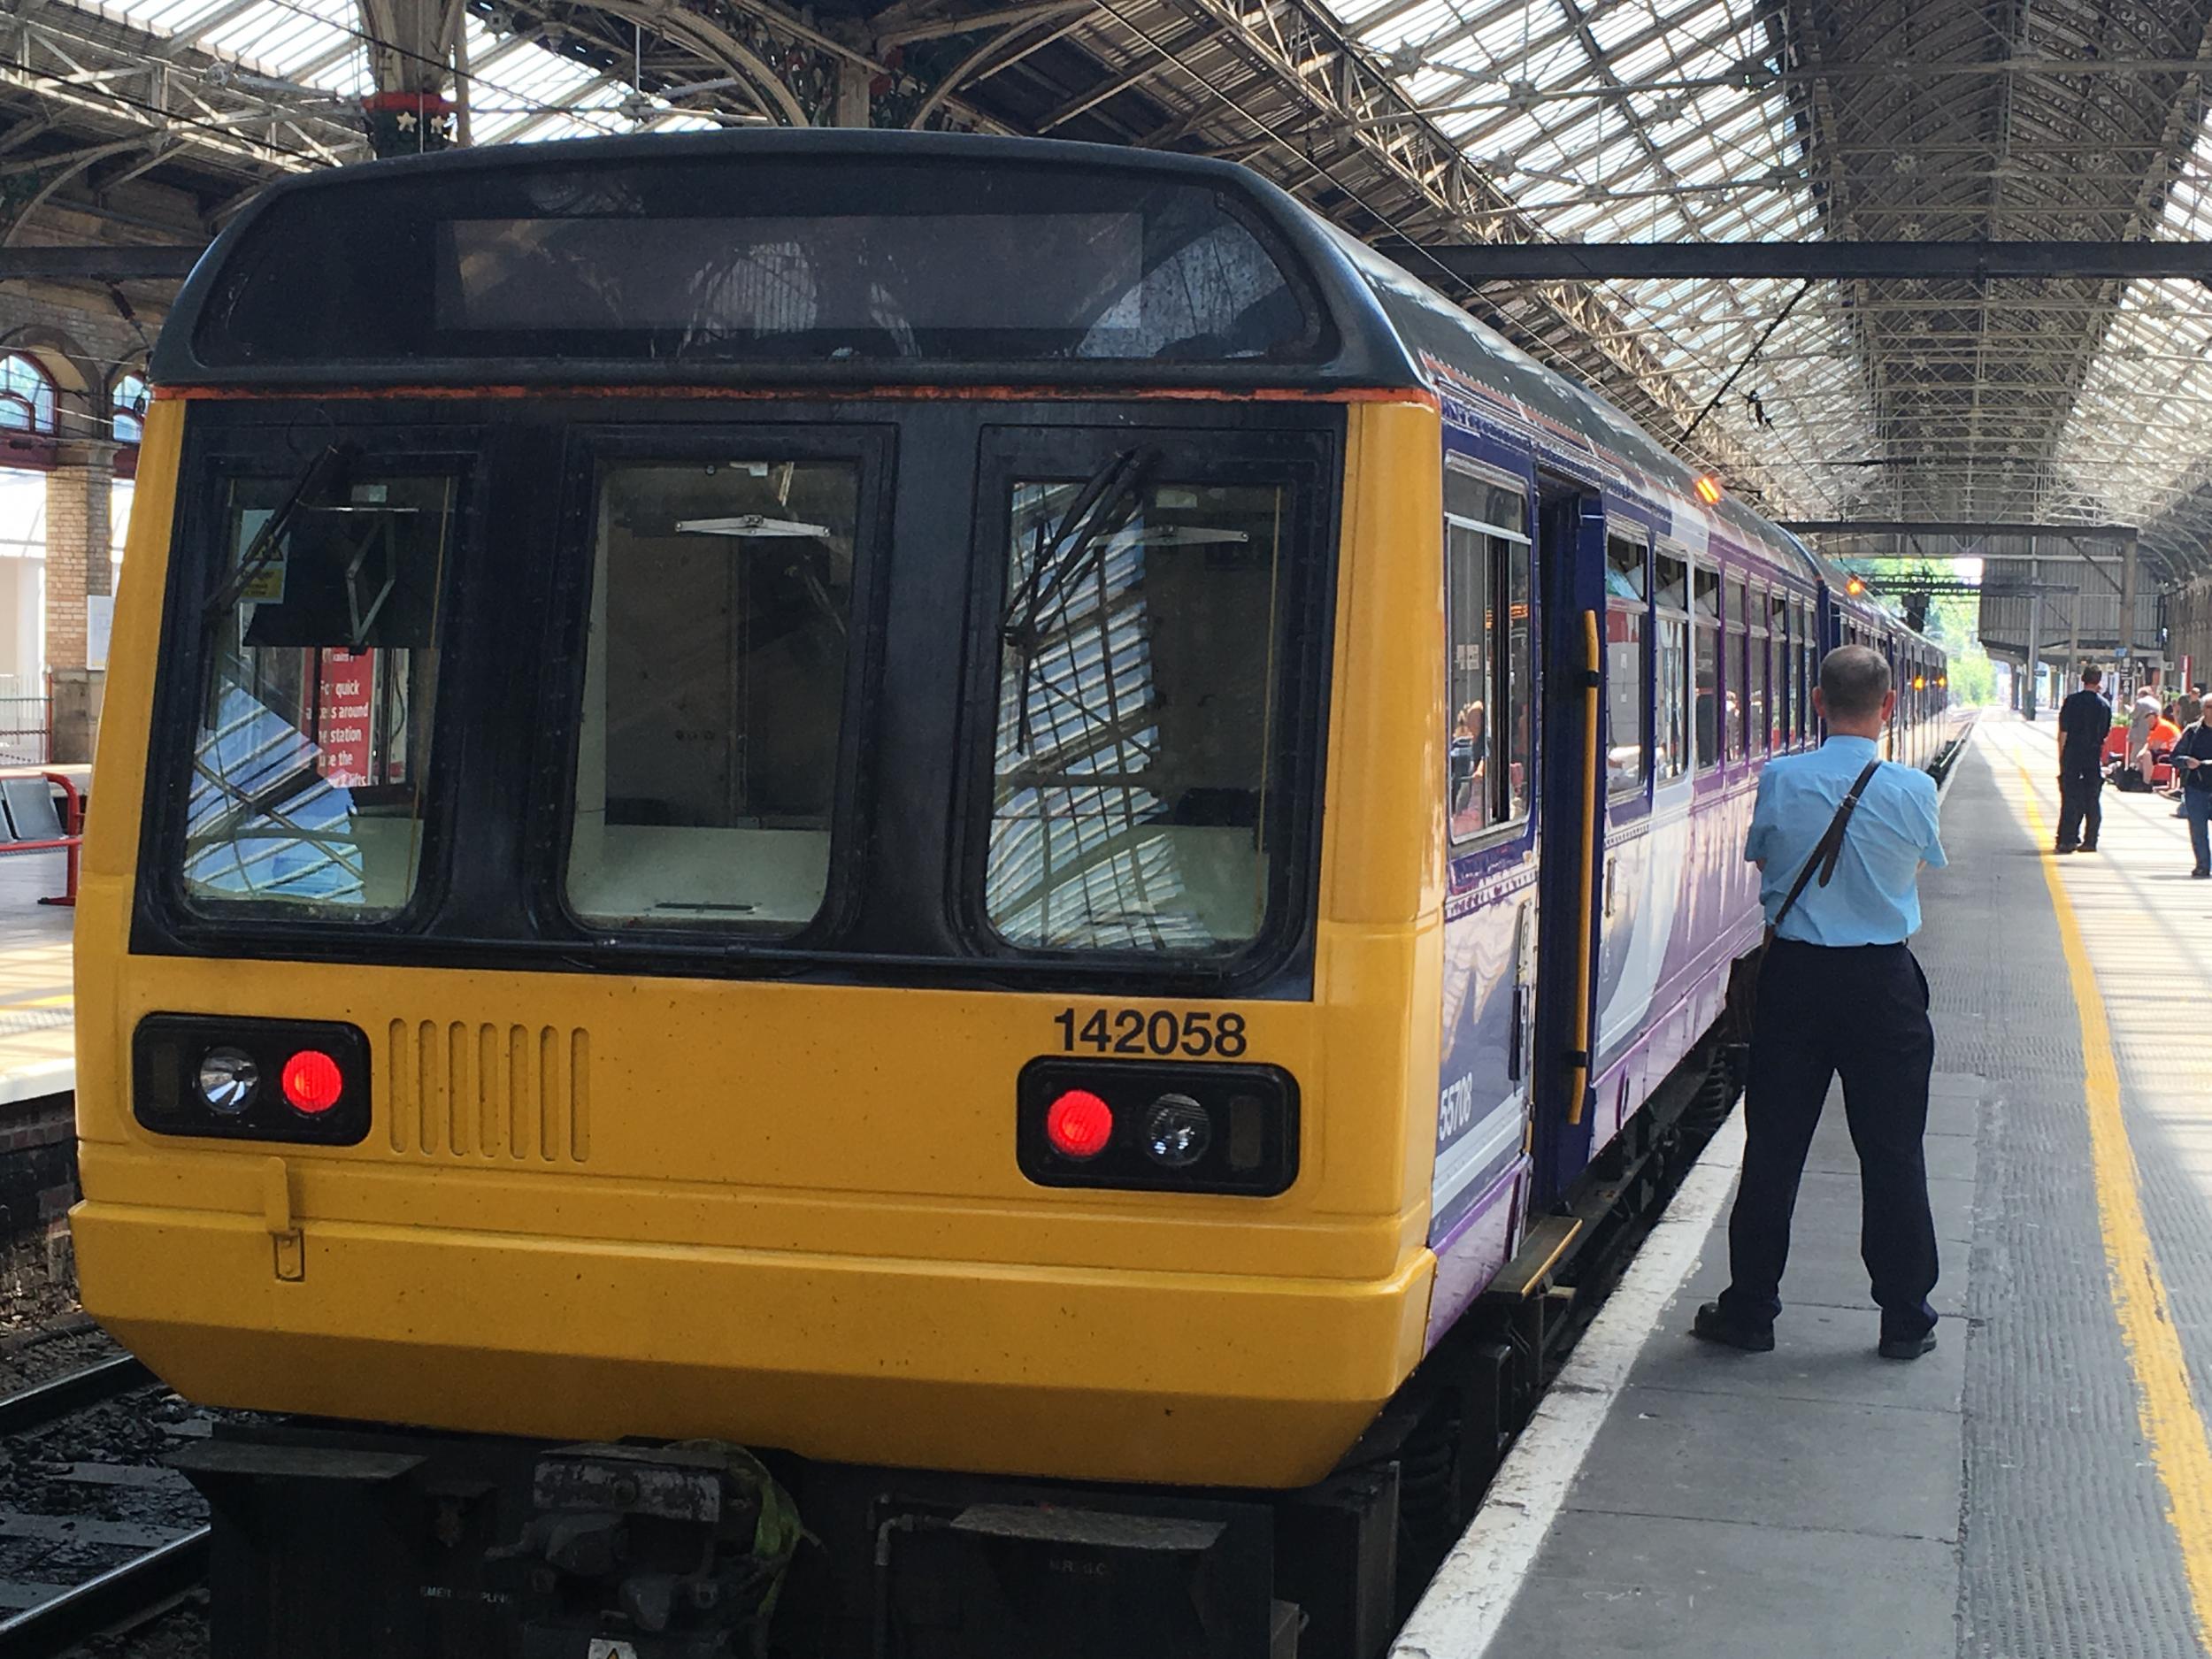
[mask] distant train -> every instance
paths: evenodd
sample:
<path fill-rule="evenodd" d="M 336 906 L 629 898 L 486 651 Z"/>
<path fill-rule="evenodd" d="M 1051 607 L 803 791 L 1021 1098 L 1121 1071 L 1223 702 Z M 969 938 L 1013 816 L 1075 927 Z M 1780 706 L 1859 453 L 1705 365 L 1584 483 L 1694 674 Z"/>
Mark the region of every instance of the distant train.
<path fill-rule="evenodd" d="M 1728 1093 L 1715 1018 L 1759 915 L 1741 846 L 1760 767 L 1818 741 L 1809 691 L 1820 652 L 1853 638 L 1886 651 L 1901 689 L 1889 752 L 1924 763 L 1943 733 L 1943 655 L 1837 582 L 1799 542 L 1698 481 L 1627 419 L 1242 169 L 1197 159 L 1052 143 L 824 130 L 562 143 L 366 165 L 273 187 L 202 261 L 161 336 L 114 641 L 78 937 L 82 1294 L 92 1311 L 188 1397 L 266 1413 L 185 1457 L 215 1502 L 218 1659 L 376 1655 L 638 1659 L 765 1650 L 816 1655 L 1371 1655 L 1468 1504 L 1531 1385 L 1559 1277 L 1701 1094 Z"/>

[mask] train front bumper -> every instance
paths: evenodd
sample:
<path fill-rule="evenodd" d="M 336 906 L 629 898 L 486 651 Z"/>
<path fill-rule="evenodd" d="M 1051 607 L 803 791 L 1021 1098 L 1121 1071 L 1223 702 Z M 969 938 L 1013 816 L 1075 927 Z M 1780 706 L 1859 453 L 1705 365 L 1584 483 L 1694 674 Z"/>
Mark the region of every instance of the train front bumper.
<path fill-rule="evenodd" d="M 72 1213 L 86 1307 L 179 1392 L 201 1403 L 474 1432 L 582 1440 L 709 1437 L 849 1463 L 1087 1479 L 1286 1487 L 1317 1480 L 1336 1463 L 1420 1357 L 1433 1258 L 1419 1250 L 1380 1281 L 1090 1270 L 657 1244 L 310 1219 L 301 1228 L 295 1279 L 278 1277 L 278 1240 L 260 1216 L 90 1200 Z"/>

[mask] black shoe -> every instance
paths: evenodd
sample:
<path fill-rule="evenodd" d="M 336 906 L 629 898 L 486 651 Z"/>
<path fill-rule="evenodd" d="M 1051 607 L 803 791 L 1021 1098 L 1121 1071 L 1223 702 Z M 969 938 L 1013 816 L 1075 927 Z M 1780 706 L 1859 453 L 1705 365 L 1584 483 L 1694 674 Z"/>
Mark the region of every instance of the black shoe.
<path fill-rule="evenodd" d="M 1724 1317 L 1717 1302 L 1702 1305 L 1696 1313 L 1691 1334 L 1699 1340 L 1755 1353 L 1770 1352 L 1776 1345 L 1771 1328 L 1761 1329 L 1739 1325 Z"/>
<path fill-rule="evenodd" d="M 1918 1335 L 1909 1336 L 1884 1336 L 1879 1341 L 1878 1350 L 1879 1356 L 1887 1360 L 1912 1361 L 1934 1349 L 1938 1344 L 1937 1333 L 1932 1330 Z"/>
<path fill-rule="evenodd" d="M 2191 872 L 2191 879 L 2212 879 L 2212 870 L 2200 869 Z"/>
<path fill-rule="evenodd" d="M 2077 850 L 2083 853 L 2095 853 L 2098 849 L 2097 843 L 2093 841 L 2084 841 Z"/>
<path fill-rule="evenodd" d="M 2055 855 L 2066 855 L 2075 853 L 2079 849 L 2075 845 L 2061 844 L 2054 847 L 2053 850 Z"/>

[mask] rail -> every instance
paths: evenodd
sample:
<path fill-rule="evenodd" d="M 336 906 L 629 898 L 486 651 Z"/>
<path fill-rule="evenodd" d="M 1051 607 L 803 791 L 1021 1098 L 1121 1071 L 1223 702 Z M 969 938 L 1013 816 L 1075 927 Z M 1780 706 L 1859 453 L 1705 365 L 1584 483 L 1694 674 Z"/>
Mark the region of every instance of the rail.
<path fill-rule="evenodd" d="M 204 1525 L 151 1545 L 130 1559 L 0 1619 L 0 1652 L 14 1659 L 52 1659 L 96 1634 L 142 1623 L 196 1586 L 205 1576 L 211 1530 Z M 17 1434 L 50 1425 L 157 1381 L 141 1361 L 125 1356 L 99 1362 L 0 1398 L 0 1432 Z"/>

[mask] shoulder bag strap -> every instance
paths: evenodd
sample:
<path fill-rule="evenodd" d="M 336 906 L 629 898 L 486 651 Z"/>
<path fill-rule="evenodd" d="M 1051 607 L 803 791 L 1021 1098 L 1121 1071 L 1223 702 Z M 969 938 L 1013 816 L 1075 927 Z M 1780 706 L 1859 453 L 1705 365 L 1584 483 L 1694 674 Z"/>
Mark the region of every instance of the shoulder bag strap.
<path fill-rule="evenodd" d="M 1799 874 L 1769 928 L 1770 935 L 1778 929 L 1811 881 L 1817 869 L 1820 887 L 1828 886 L 1839 857 L 1847 826 L 1866 787 L 1882 764 L 1878 757 L 1863 768 L 1838 809 L 1822 838 Z"/>

